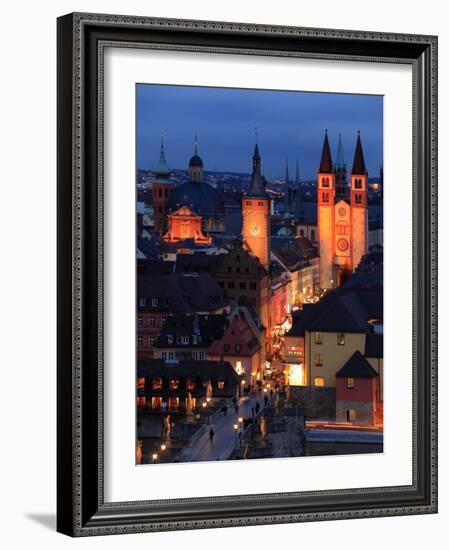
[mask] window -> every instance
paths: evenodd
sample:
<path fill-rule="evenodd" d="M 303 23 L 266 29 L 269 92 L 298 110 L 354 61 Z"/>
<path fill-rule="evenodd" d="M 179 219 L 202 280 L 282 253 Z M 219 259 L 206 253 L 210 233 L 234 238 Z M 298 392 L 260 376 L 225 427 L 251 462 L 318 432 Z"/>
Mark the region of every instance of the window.
<path fill-rule="evenodd" d="M 184 344 L 184 345 L 189 343 L 189 337 L 187 336 L 178 336 L 177 339 L 177 343 L 180 344 Z"/>
<path fill-rule="evenodd" d="M 203 387 L 207 388 L 210 384 L 210 380 L 203 380 L 202 384 L 203 386 Z"/>
<path fill-rule="evenodd" d="M 324 385 L 324 377 L 315 377 L 314 380 L 314 386 L 319 387 L 323 387 Z"/>
<path fill-rule="evenodd" d="M 246 282 L 240 282 L 239 284 L 239 288 L 243 290 L 246 289 Z"/>
<path fill-rule="evenodd" d="M 152 298 L 151 301 L 151 306 L 153 307 L 157 307 L 158 303 L 158 298 L 156 297 L 157 298 Z"/>
<path fill-rule="evenodd" d="M 337 344 L 340 345 L 345 345 L 345 333 L 340 333 L 342 332 L 338 333 L 337 334 Z"/>
<path fill-rule="evenodd" d="M 149 347 L 152 347 L 153 346 L 156 339 L 156 336 L 154 335 L 150 335 L 148 338 L 148 343 Z"/>
<path fill-rule="evenodd" d="M 143 345 L 143 338 L 142 336 L 138 336 L 137 339 L 137 345 L 140 349 Z"/>
<path fill-rule="evenodd" d="M 350 377 L 349 376 L 346 380 L 346 385 L 347 389 L 353 389 L 354 387 L 354 378 Z"/>
<path fill-rule="evenodd" d="M 354 409 L 350 409 L 346 411 L 346 415 L 347 419 L 348 422 L 352 422 L 356 420 L 356 412 Z"/>
<path fill-rule="evenodd" d="M 223 390 L 225 386 L 225 382 L 223 381 L 218 381 L 217 387 L 219 388 L 217 389 Z"/>
<path fill-rule="evenodd" d="M 173 336 L 171 335 L 167 335 L 167 342 L 168 344 L 172 344 L 173 342 Z"/>
<path fill-rule="evenodd" d="M 230 349 L 230 345 L 225 343 L 223 347 L 224 352 L 229 352 Z"/>
<path fill-rule="evenodd" d="M 228 283 L 228 287 L 229 289 L 233 289 L 235 288 L 235 284 L 234 281 L 229 281 Z"/>
<path fill-rule="evenodd" d="M 240 344 L 236 344 L 235 346 L 235 350 L 236 352 L 240 352 L 241 350 L 241 346 Z"/>
<path fill-rule="evenodd" d="M 311 240 L 314 241 L 315 241 L 315 230 L 311 230 Z"/>
<path fill-rule="evenodd" d="M 232 271 L 232 270 L 231 266 L 228 266 L 228 273 L 231 273 Z"/>
<path fill-rule="evenodd" d="M 220 288 L 224 288 L 224 286 L 225 286 L 223 281 L 219 281 L 218 284 Z"/>
<path fill-rule="evenodd" d="M 322 181 L 322 187 L 325 188 L 329 188 L 329 178 L 323 178 Z"/>
<path fill-rule="evenodd" d="M 162 390 L 163 385 L 161 377 L 153 377 L 152 382 L 152 389 L 155 390 Z"/>
<path fill-rule="evenodd" d="M 316 353 L 315 356 L 315 366 L 322 366 L 323 364 L 323 357 L 321 353 Z"/>
<path fill-rule="evenodd" d="M 177 390 L 179 387 L 179 378 L 175 377 L 169 379 L 169 389 L 172 391 Z"/>
<path fill-rule="evenodd" d="M 167 316 L 161 316 L 161 327 L 165 327 L 164 326 L 167 320 Z"/>
<path fill-rule="evenodd" d="M 357 204 L 361 204 L 362 202 L 362 198 L 360 194 L 355 194 L 355 203 Z"/>
<path fill-rule="evenodd" d="M 252 202 L 250 201 L 246 201 L 246 205 L 248 206 L 252 206 Z"/>
<path fill-rule="evenodd" d="M 339 235 L 348 235 L 349 233 L 349 226 L 345 223 L 338 223 L 336 228 L 338 236 Z"/>
<path fill-rule="evenodd" d="M 322 344 L 322 332 L 315 332 L 315 344 Z"/>
<path fill-rule="evenodd" d="M 257 288 L 257 283 L 255 282 L 250 282 L 249 284 L 249 288 L 252 290 L 256 290 Z"/>
<path fill-rule="evenodd" d="M 186 384 L 186 389 L 189 391 L 194 391 L 196 388 L 196 383 L 194 379 L 188 378 L 187 377 Z"/>
<path fill-rule="evenodd" d="M 354 180 L 354 185 L 355 189 L 362 189 L 362 180 L 357 178 L 357 179 Z"/>
<path fill-rule="evenodd" d="M 139 377 L 137 380 L 137 389 L 140 390 L 144 390 L 145 386 L 145 378 L 143 377 Z"/>
<path fill-rule="evenodd" d="M 322 193 L 322 202 L 324 203 L 328 203 L 329 201 L 329 193 Z"/>
<path fill-rule="evenodd" d="M 142 327 L 143 325 L 143 318 L 142 316 L 138 316 L 137 319 L 137 325 L 138 327 Z"/>
<path fill-rule="evenodd" d="M 149 327 L 151 328 L 155 328 L 156 326 L 156 321 L 154 316 L 150 316 L 149 319 Z"/>
<path fill-rule="evenodd" d="M 139 306 L 141 307 L 145 307 L 146 303 L 146 298 L 139 298 Z"/>

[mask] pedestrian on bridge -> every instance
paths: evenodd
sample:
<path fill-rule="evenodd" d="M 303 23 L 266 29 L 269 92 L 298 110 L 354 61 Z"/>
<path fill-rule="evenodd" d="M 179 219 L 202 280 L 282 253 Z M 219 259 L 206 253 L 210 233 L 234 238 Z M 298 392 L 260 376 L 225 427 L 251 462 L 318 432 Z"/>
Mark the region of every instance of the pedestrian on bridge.
<path fill-rule="evenodd" d="M 209 432 L 210 441 L 211 445 L 213 442 L 213 440 L 215 433 L 212 427 Z"/>

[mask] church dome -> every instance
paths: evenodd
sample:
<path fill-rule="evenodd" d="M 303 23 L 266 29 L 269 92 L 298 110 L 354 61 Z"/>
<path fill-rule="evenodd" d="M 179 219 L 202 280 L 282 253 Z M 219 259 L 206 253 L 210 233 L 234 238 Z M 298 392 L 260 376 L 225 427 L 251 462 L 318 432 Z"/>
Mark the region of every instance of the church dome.
<path fill-rule="evenodd" d="M 193 156 L 192 156 L 189 162 L 189 166 L 192 167 L 203 167 L 203 163 L 201 158 L 196 154 Z"/>
<path fill-rule="evenodd" d="M 172 212 L 184 205 L 189 206 L 202 215 L 209 214 L 224 214 L 224 205 L 222 197 L 218 191 L 207 183 L 189 181 L 175 188 L 171 194 L 167 204 L 167 210 Z"/>

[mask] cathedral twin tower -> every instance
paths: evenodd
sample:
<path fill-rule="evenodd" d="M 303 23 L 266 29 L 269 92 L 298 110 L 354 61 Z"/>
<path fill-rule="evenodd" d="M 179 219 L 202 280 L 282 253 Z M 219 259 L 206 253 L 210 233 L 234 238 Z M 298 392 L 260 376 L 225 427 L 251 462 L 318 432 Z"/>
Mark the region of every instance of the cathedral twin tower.
<path fill-rule="evenodd" d="M 366 169 L 360 136 L 358 132 L 353 163 L 350 178 L 349 193 L 346 178 L 346 167 L 344 163 L 342 145 L 340 136 L 337 157 L 337 163 L 333 164 L 326 130 L 320 164 L 317 176 L 317 227 L 320 261 L 320 288 L 329 289 L 340 285 L 345 274 L 353 272 L 368 249 L 368 209 L 367 192 L 368 174 Z M 242 200 L 243 225 L 242 234 L 245 243 L 254 255 L 258 257 L 263 266 L 268 269 L 270 262 L 270 198 L 267 193 L 261 176 L 259 148 L 256 143 L 253 159 L 253 171 L 249 191 Z"/>

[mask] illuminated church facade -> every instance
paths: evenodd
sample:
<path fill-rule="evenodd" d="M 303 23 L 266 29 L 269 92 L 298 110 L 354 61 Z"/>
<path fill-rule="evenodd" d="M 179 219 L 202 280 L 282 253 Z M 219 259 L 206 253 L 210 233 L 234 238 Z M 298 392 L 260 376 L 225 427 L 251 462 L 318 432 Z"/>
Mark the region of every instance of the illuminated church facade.
<path fill-rule="evenodd" d="M 320 261 L 320 288 L 329 289 L 340 285 L 345 275 L 353 272 L 359 264 L 361 259 L 368 251 L 368 207 L 367 194 L 368 174 L 365 165 L 360 133 L 358 133 L 353 163 L 348 187 L 346 175 L 346 167 L 344 163 L 340 137 L 336 165 L 333 164 L 326 130 L 320 164 L 317 176 L 317 206 L 318 238 Z"/>

